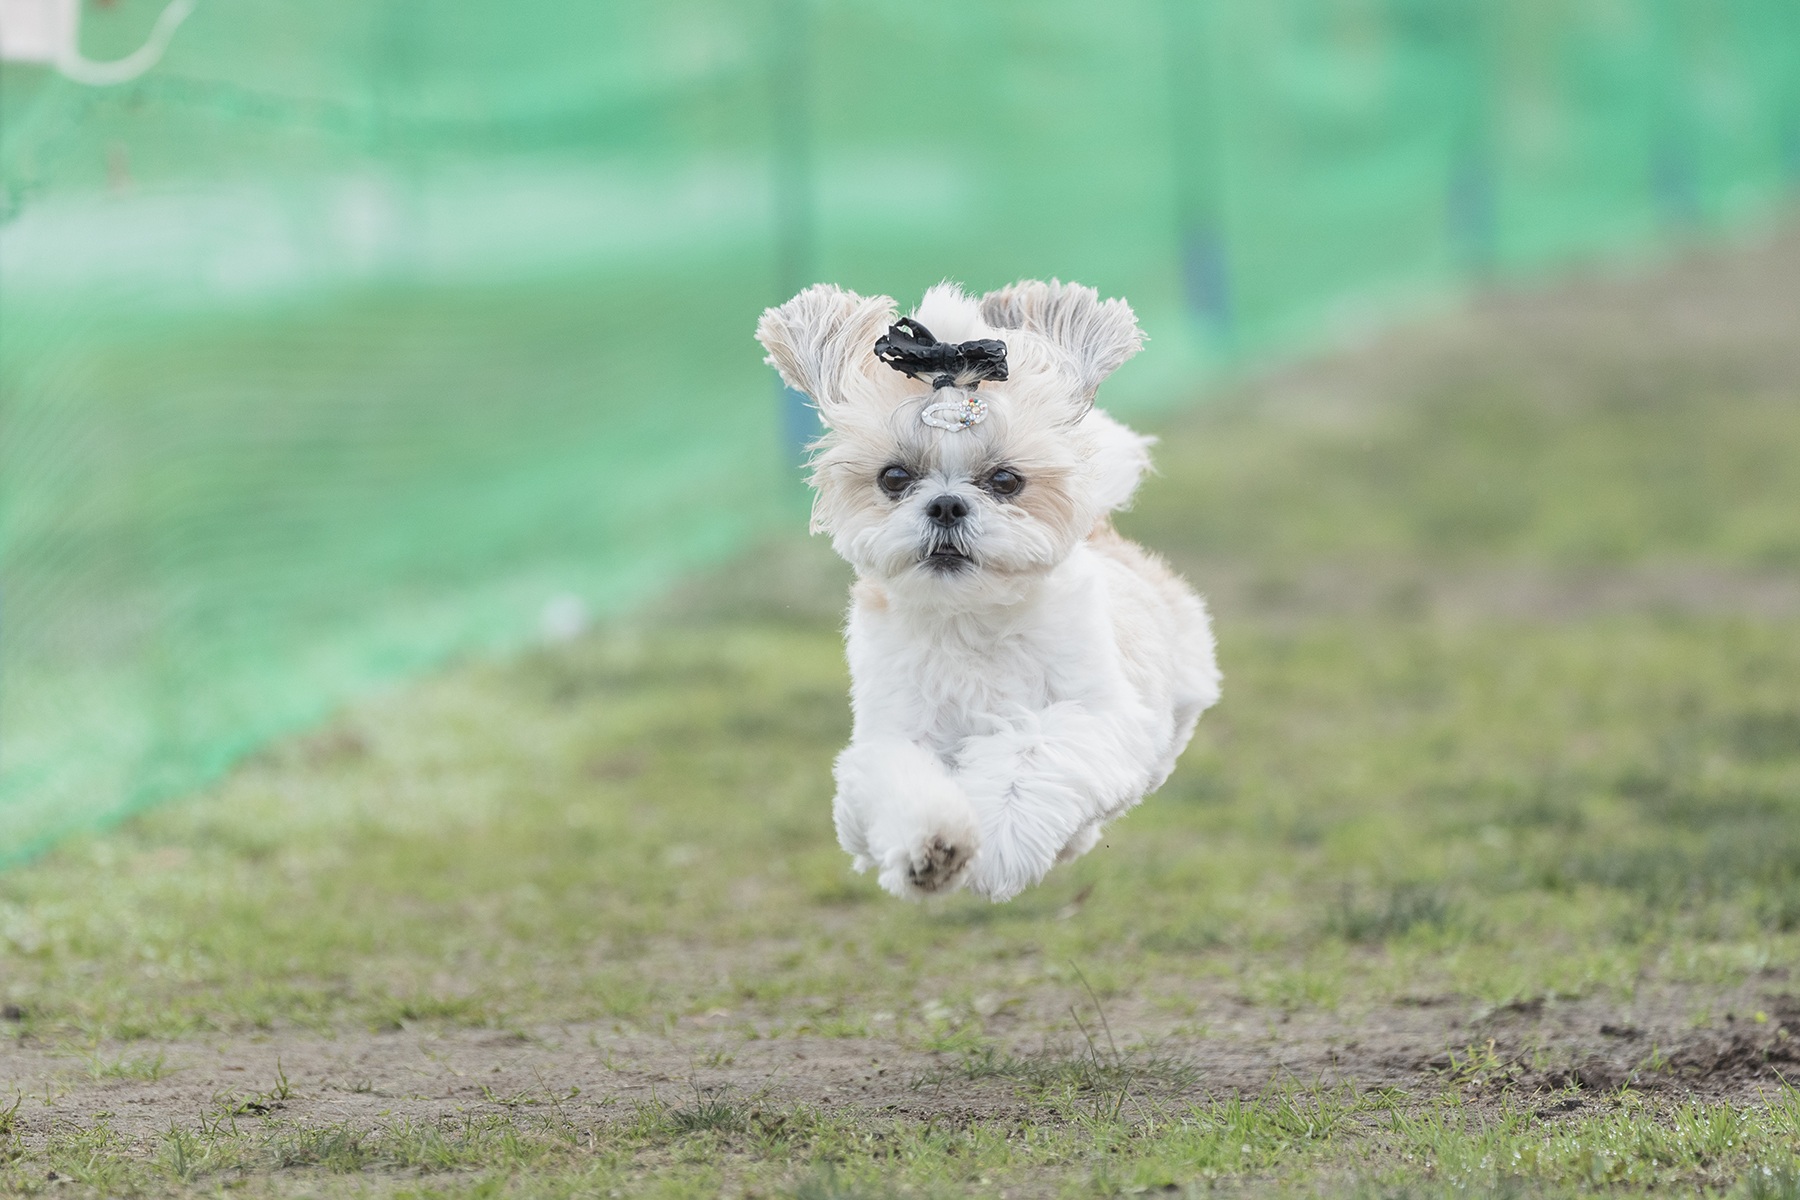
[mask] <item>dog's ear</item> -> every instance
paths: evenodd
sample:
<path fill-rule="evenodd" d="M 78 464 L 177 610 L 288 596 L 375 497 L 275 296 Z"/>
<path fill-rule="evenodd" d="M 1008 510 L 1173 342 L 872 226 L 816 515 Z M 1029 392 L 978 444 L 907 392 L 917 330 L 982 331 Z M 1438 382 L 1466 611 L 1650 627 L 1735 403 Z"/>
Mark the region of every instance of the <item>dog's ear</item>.
<path fill-rule="evenodd" d="M 812 398 L 827 426 L 832 423 L 832 410 L 845 402 L 846 388 L 854 372 L 866 373 L 874 361 L 873 345 L 894 318 L 895 303 L 887 296 L 865 298 L 834 286 L 821 284 L 810 287 L 780 306 L 764 310 L 755 335 L 768 352 L 765 361 L 774 366 L 787 384 Z"/>
<path fill-rule="evenodd" d="M 1079 398 L 1078 420 L 1092 406 L 1098 385 L 1141 348 L 1144 338 L 1131 307 L 1122 298 L 1101 301 L 1095 289 L 1077 284 L 1063 284 L 1054 279 L 1048 283 L 1024 280 L 984 296 L 981 302 L 982 318 L 995 329 L 1020 329 L 1040 335 L 1065 355 L 1065 365 L 1077 383 Z"/>

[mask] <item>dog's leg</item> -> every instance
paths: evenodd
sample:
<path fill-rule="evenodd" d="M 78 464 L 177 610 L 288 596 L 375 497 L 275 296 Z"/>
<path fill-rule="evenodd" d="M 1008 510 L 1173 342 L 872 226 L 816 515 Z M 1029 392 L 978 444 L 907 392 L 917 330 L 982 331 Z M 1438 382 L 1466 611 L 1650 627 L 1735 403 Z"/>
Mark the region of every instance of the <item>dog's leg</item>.
<path fill-rule="evenodd" d="M 1156 747 L 1149 739 L 1151 724 L 1130 713 L 1120 721 L 1091 716 L 1075 705 L 1057 705 L 1029 725 L 968 739 L 959 750 L 957 775 L 979 816 L 983 850 L 969 883 L 972 890 L 995 901 L 1006 900 L 1040 880 L 1054 864 L 1085 852 L 1097 838 L 1100 823 L 1141 798 L 1148 789 L 1157 763 Z"/>
<path fill-rule="evenodd" d="M 1056 863 L 1060 865 L 1072 861 L 1088 852 L 1099 840 L 1102 830 L 1102 823 L 1097 820 L 1082 827 L 1057 855 Z"/>
<path fill-rule="evenodd" d="M 1147 792 L 1154 792 L 1162 786 L 1173 772 L 1181 754 L 1189 743 L 1202 713 L 1211 700 L 1205 703 L 1191 702 L 1178 704 L 1174 717 L 1174 734 L 1153 773 Z"/>
<path fill-rule="evenodd" d="M 963 885 L 981 844 L 980 826 L 962 788 L 933 753 L 903 738 L 880 738 L 854 743 L 838 757 L 835 773 L 839 787 L 833 810 L 842 846 L 856 857 L 856 870 L 878 869 L 881 886 L 898 897 L 914 899 L 950 892 Z"/>

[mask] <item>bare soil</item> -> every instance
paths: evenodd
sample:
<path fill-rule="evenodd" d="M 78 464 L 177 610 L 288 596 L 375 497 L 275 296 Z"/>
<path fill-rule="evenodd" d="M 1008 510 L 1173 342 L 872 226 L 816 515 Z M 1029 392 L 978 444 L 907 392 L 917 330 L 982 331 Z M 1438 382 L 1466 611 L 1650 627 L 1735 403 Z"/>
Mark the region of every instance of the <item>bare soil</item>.
<path fill-rule="evenodd" d="M 751 1013 L 714 1010 L 653 1035 L 608 1024 L 571 1024 L 512 1030 L 416 1027 L 325 1036 L 300 1030 L 78 1048 L 13 1037 L 0 1048 L 0 1095 L 22 1096 L 17 1117 L 28 1147 L 40 1144 L 54 1125 L 105 1122 L 129 1138 L 150 1141 L 169 1128 L 228 1113 L 241 1124 L 268 1118 L 359 1126 L 524 1110 L 595 1122 L 630 1112 L 634 1105 L 682 1106 L 721 1098 L 773 1108 L 799 1103 L 923 1120 L 1001 1119 L 1030 1110 L 1032 1067 L 1093 1060 L 1122 1065 L 1127 1098 L 1137 1106 L 1258 1093 L 1289 1080 L 1386 1089 L 1423 1101 L 1453 1088 L 1474 1105 L 1524 1100 L 1546 1117 L 1614 1103 L 1621 1088 L 1672 1101 L 1688 1097 L 1746 1103 L 1800 1075 L 1800 994 L 1789 989 L 1784 968 L 1772 968 L 1734 990 L 1678 988 L 1640 997 L 1629 1007 L 1589 1000 L 1535 1001 L 1488 1010 L 1455 996 L 1417 996 L 1365 1010 L 1283 1012 L 1248 1005 L 1223 982 L 1197 995 L 1198 1012 L 1181 1023 L 1130 997 L 1107 1002 L 1105 1027 L 1087 1019 L 1093 1042 L 1070 1032 L 1066 1015 L 1083 997 L 1053 989 L 984 1018 L 985 1030 L 1010 1052 L 996 1057 L 918 1050 L 914 1039 L 766 1036 L 771 1027 Z M 155 1063 L 161 1057 L 160 1079 L 107 1077 L 109 1066 Z"/>
<path fill-rule="evenodd" d="M 911 1118 L 962 1121 L 1019 1114 L 1044 1079 L 1030 1065 L 1100 1060 L 1123 1068 L 1127 1098 L 1139 1106 L 1260 1092 L 1287 1079 L 1390 1089 L 1422 1101 L 1453 1088 L 1474 1105 L 1524 1100 L 1548 1118 L 1614 1103 L 1622 1088 L 1672 1101 L 1688 1096 L 1748 1104 L 1781 1082 L 1800 1083 L 1800 981 L 1777 965 L 1735 987 L 1647 986 L 1631 999 L 1540 999 L 1493 1009 L 1460 995 L 1416 995 L 1376 1005 L 1290 1011 L 1247 1003 L 1231 981 L 1164 980 L 1105 1002 L 1102 1025 L 1082 991 L 1051 983 L 971 1020 L 1005 1052 L 988 1058 L 920 1049 L 927 1026 L 918 1012 L 898 1014 L 869 1037 L 796 1036 L 752 1008 L 683 1017 L 658 1034 L 605 1022 L 498 1029 L 429 1025 L 327 1034 L 292 1028 L 153 1043 L 49 1044 L 24 1035 L 16 1013 L 0 1013 L 0 1113 L 13 1103 L 28 1148 L 40 1147 L 53 1126 L 107 1123 L 134 1140 L 226 1113 L 240 1123 L 273 1119 L 362 1125 L 502 1112 L 548 1112 L 595 1122 L 644 1104 L 680 1106 L 719 1096 L 772 1107 L 801 1103 Z M 1800 290 L 1767 260 L 1800 265 L 1800 233 L 1774 240 L 1762 256 L 1698 256 L 1670 267 L 1675 283 L 1637 290 L 1597 276 L 1547 292 L 1492 294 L 1438 323 L 1271 373 L 1244 388 L 1275 417 L 1301 423 L 1354 422 L 1432 374 L 1469 373 L 1469 362 L 1505 361 L 1507 345 L 1529 345 L 1545 392 L 1584 387 L 1586 362 L 1629 363 L 1635 376 L 1608 386 L 1653 394 L 1666 371 L 1702 372 L 1747 390 L 1787 388 L 1800 372 Z M 1397 609 L 1541 620 L 1645 610 L 1787 618 L 1800 612 L 1800 578 L 1792 573 L 1677 564 L 1559 573 L 1522 568 L 1424 575 L 1323 565 L 1280 578 L 1230 564 L 1177 562 L 1207 583 L 1219 612 L 1274 616 Z M 755 592 L 775 615 L 834 617 L 843 569 L 823 554 L 771 558 L 761 575 L 732 590 L 734 612 Z M 671 947 L 658 959 L 704 969 L 691 949 Z M 1193 1006 L 1178 1017 L 1149 999 L 1177 994 Z M 670 603 L 705 614 L 707 599 L 694 591 Z"/>

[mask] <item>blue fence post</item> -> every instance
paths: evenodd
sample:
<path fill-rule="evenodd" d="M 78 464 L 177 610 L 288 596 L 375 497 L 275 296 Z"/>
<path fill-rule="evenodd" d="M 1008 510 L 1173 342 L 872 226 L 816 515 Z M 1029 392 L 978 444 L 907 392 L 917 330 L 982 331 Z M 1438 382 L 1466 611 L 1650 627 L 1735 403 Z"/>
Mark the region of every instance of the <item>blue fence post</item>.
<path fill-rule="evenodd" d="M 1664 222 L 1678 228 L 1690 228 L 1699 224 L 1704 214 L 1693 141 L 1687 109 L 1688 67 L 1682 44 L 1681 15 L 1673 0 L 1661 0 L 1650 9 L 1654 23 L 1651 70 L 1654 109 L 1648 184 Z"/>
<path fill-rule="evenodd" d="M 1786 88 L 1776 98 L 1781 110 L 1777 118 L 1780 160 L 1786 183 L 1792 191 L 1800 194 L 1800 6 L 1789 4 L 1786 8 L 1786 24 L 1782 58 L 1787 68 L 1782 77 Z"/>
<path fill-rule="evenodd" d="M 1446 204 L 1447 231 L 1458 268 L 1480 279 L 1492 275 L 1498 256 L 1497 168 L 1495 114 L 1498 102 L 1495 55 L 1496 36 L 1490 11 L 1492 0 L 1466 0 L 1461 8 L 1458 44 L 1466 79 L 1453 138 Z"/>
<path fill-rule="evenodd" d="M 1224 218 L 1223 155 L 1218 89 L 1214 69 L 1219 28 L 1209 0 L 1165 0 L 1165 42 L 1172 139 L 1171 145 L 1180 276 L 1189 309 L 1220 344 L 1229 344 L 1234 323 L 1229 250 Z"/>
<path fill-rule="evenodd" d="M 816 280 L 815 143 L 812 69 L 812 16 L 809 0 L 777 0 L 772 68 L 773 132 L 773 167 L 777 302 L 786 300 Z M 783 447 L 791 465 L 798 466 L 805 462 L 806 448 L 823 430 L 810 397 L 777 381 L 777 399 Z"/>

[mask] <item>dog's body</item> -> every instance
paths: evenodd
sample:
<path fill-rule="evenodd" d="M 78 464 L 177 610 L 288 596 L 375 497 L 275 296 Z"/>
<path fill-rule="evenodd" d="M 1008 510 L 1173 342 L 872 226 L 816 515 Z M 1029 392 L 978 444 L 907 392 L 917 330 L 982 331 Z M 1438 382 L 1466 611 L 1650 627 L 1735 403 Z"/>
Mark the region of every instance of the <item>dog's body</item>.
<path fill-rule="evenodd" d="M 814 524 L 858 571 L 847 633 L 855 725 L 851 744 L 838 759 L 835 817 L 841 844 L 893 894 L 915 898 L 964 885 L 998 902 L 1094 846 L 1103 825 L 1163 782 L 1220 687 L 1207 615 L 1199 598 L 1161 562 L 1113 531 L 1109 514 L 1127 503 L 1149 463 L 1146 440 L 1091 406 L 1098 383 L 1138 348 L 1141 337 L 1129 308 L 1086 288 L 1025 282 L 975 301 L 947 284 L 930 290 L 911 321 L 889 328 L 894 302 L 817 286 L 764 315 L 757 334 L 786 381 L 813 397 L 829 430 L 816 447 Z M 901 327 L 947 339 L 922 352 Z M 889 339 L 914 349 L 896 366 Z M 937 372 L 934 386 L 912 376 Z"/>

